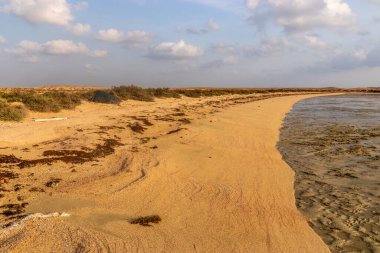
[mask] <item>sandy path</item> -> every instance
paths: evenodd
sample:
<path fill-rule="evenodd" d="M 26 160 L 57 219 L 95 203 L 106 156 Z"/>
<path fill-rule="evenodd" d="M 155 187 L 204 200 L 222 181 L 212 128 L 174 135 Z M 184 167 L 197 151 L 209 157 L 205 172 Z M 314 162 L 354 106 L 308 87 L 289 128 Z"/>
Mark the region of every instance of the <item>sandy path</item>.
<path fill-rule="evenodd" d="M 151 153 L 137 153 L 128 167 L 142 167 L 143 180 L 133 180 L 131 184 L 124 184 L 129 170 L 116 176 L 65 189 L 66 193 L 61 193 L 52 197 L 42 197 L 30 206 L 30 212 L 69 212 L 71 217 L 46 219 L 34 218 L 27 220 L 20 226 L 8 229 L 0 236 L 0 248 L 14 252 L 218 252 L 330 252 L 320 238 L 314 233 L 305 220 L 296 209 L 293 189 L 294 173 L 282 159 L 276 147 L 283 118 L 295 102 L 311 96 L 304 95 L 269 99 L 233 107 L 207 118 L 196 121 L 185 130 L 160 138 L 157 142 L 158 149 Z M 128 220 L 132 217 L 158 214 L 163 221 L 148 227 L 130 224 Z"/>

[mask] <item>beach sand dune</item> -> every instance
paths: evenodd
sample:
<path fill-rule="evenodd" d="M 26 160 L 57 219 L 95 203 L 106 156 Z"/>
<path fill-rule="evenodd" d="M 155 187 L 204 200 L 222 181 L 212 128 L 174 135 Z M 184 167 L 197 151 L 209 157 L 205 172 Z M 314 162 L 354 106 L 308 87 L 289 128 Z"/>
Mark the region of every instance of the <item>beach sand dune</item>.
<path fill-rule="evenodd" d="M 200 109 L 189 107 L 183 112 L 192 117 L 192 124 L 174 126 L 173 122 L 165 122 L 164 127 L 157 124 L 143 132 L 140 139 L 147 135 L 153 136 L 145 148 L 140 148 L 139 152 L 132 152 L 121 146 L 113 155 L 98 159 L 95 167 L 101 169 L 102 173 L 78 171 L 79 175 L 90 174 L 63 184 L 52 192 L 32 197 L 27 211 L 31 213 L 68 213 L 70 217 L 31 217 L 24 220 L 19 225 L 3 229 L 0 236 L 0 248 L 2 252 L 303 252 L 329 252 L 327 247 L 308 225 L 305 218 L 300 214 L 295 205 L 294 188 L 294 172 L 282 159 L 276 147 L 283 118 L 296 101 L 316 95 L 296 95 L 266 99 L 230 107 L 219 112 L 207 113 L 202 117 L 193 112 Z M 134 218 L 157 215 L 155 222 L 131 224 Z M 154 110 L 161 110 L 153 104 L 150 112 L 145 114 L 152 118 Z M 121 142 L 129 136 L 120 134 Z M 115 112 L 109 116 L 119 119 Z M 46 123 L 51 124 L 67 124 L 63 123 Z"/>

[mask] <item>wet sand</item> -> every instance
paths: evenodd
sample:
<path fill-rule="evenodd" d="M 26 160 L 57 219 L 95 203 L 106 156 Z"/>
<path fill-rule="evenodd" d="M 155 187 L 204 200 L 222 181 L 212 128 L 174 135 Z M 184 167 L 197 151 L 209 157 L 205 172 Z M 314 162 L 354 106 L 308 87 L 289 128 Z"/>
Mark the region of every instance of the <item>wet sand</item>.
<path fill-rule="evenodd" d="M 0 233 L 0 252 L 216 252 L 329 252 L 327 247 L 296 208 L 293 185 L 294 181 L 294 172 L 282 159 L 276 147 L 283 118 L 296 101 L 316 95 L 299 95 L 276 97 L 272 94 L 256 96 L 234 96 L 203 99 L 163 100 L 147 104 L 135 102 L 124 103 L 120 107 L 88 104 L 80 106 L 77 111 L 60 113 L 70 119 L 66 121 L 37 124 L 33 122 L 15 123 L 3 123 L 0 128 L 3 134 L 1 142 L 2 190 L 1 207 L 3 214 L 0 220 L 5 226 Z"/>

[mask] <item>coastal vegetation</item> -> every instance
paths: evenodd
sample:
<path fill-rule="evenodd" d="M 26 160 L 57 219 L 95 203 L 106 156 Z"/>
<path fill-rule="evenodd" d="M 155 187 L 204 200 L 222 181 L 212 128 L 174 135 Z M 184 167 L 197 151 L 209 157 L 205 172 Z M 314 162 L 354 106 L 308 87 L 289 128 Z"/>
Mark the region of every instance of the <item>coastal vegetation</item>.
<path fill-rule="evenodd" d="M 8 93 L 0 93 L 0 98 L 5 104 L 16 103 L 20 103 L 24 105 L 28 109 L 32 111 L 39 112 L 58 112 L 63 109 L 73 109 L 81 103 L 82 98 L 79 94 L 75 93 L 57 92 L 47 92 L 41 93 L 33 91 L 21 92 L 16 90 L 16 91 Z"/>
<path fill-rule="evenodd" d="M 67 90 L 62 89 L 56 90 L 53 87 L 49 89 L 0 89 L 0 120 L 5 121 L 20 121 L 26 116 L 28 110 L 36 112 L 58 112 L 64 109 L 74 109 L 84 101 L 97 102 L 92 99 L 97 89 L 84 89 L 74 90 L 71 88 Z M 334 87 L 314 89 L 310 88 L 306 89 L 302 88 L 268 88 L 264 89 L 260 88 L 182 88 L 175 89 L 169 88 L 143 88 L 133 85 L 126 86 L 116 86 L 109 89 L 105 87 L 102 91 L 110 95 L 115 97 L 117 101 L 135 100 L 137 101 L 152 102 L 157 98 L 174 98 L 178 99 L 182 97 L 189 97 L 193 98 L 208 97 L 227 95 L 243 95 L 269 93 L 306 92 L 375 92 L 379 92 L 380 90 L 375 88 L 359 89 L 349 89 L 351 90 L 332 88 Z"/>

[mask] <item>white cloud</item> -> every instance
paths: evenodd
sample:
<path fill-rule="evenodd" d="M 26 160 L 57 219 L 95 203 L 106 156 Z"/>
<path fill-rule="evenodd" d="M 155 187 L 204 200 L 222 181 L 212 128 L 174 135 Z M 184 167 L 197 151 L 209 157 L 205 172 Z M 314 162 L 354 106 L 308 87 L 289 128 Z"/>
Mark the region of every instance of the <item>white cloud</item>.
<path fill-rule="evenodd" d="M 106 41 L 118 43 L 124 40 L 124 33 L 116 29 L 112 28 L 104 30 L 102 30 L 98 31 L 97 39 L 104 41 Z"/>
<path fill-rule="evenodd" d="M 87 64 L 84 65 L 84 67 L 88 72 L 89 70 L 89 72 L 93 70 L 93 68 L 92 64 L 87 63 Z"/>
<path fill-rule="evenodd" d="M 261 0 L 246 0 L 246 5 L 248 8 L 253 10 L 254 9 L 257 7 L 260 1 Z"/>
<path fill-rule="evenodd" d="M 60 55 L 81 54 L 85 54 L 89 53 L 90 50 L 88 48 L 85 44 L 80 42 L 76 43 L 72 41 L 68 40 L 54 40 L 46 42 L 42 45 L 42 49 L 44 53 L 55 55 Z"/>
<path fill-rule="evenodd" d="M 212 19 L 209 19 L 207 23 L 207 27 L 209 31 L 216 31 L 220 30 L 220 26 L 217 22 Z"/>
<path fill-rule="evenodd" d="M 37 54 L 42 51 L 42 47 L 39 43 L 31 41 L 25 40 L 20 42 L 19 42 L 17 46 L 14 48 L 5 49 L 5 52 L 13 55 L 22 61 L 22 62 L 33 63 L 40 61 L 40 57 L 39 57 L 35 54 Z"/>
<path fill-rule="evenodd" d="M 259 56 L 263 57 L 273 55 L 280 54 L 285 52 L 292 48 L 292 46 L 289 40 L 285 37 L 266 37 L 261 40 L 260 44 L 257 48 L 253 49 L 253 54 Z"/>
<path fill-rule="evenodd" d="M 130 31 L 125 34 L 125 33 L 116 29 L 112 28 L 104 30 L 101 30 L 98 32 L 97 39 L 104 41 L 107 41 L 117 43 L 123 43 L 129 46 L 137 47 L 152 40 L 154 36 L 150 33 L 143 31 L 138 30 L 134 31 Z"/>
<path fill-rule="evenodd" d="M 52 40 L 42 44 L 42 51 L 45 53 L 55 55 L 85 55 L 93 57 L 106 57 L 107 55 L 107 51 L 103 50 L 90 50 L 84 43 L 80 42 L 74 42 L 70 40 Z"/>
<path fill-rule="evenodd" d="M 93 57 L 107 57 L 107 51 L 103 50 L 90 50 L 84 43 L 80 42 L 74 42 L 70 40 L 52 40 L 41 44 L 33 41 L 29 41 L 25 40 L 20 42 L 17 46 L 13 48 L 5 49 L 5 53 L 6 52 L 15 56 L 23 61 L 30 62 L 37 62 L 40 58 L 41 55 L 83 55 Z"/>
<path fill-rule="evenodd" d="M 368 47 L 367 45 L 366 49 L 360 48 L 346 52 L 341 51 L 337 54 L 330 58 L 327 58 L 315 65 L 311 67 L 308 71 L 313 73 L 317 72 L 324 73 L 339 71 L 350 70 L 362 68 L 376 68 L 380 67 L 380 46 L 376 45 L 372 47 Z"/>
<path fill-rule="evenodd" d="M 77 23 L 77 24 L 70 26 L 67 27 L 67 30 L 76 35 L 81 36 L 89 34 L 91 31 L 91 26 L 92 25 L 86 24 Z"/>
<path fill-rule="evenodd" d="M 153 34 L 147 32 L 136 30 L 137 31 L 132 31 L 128 32 L 123 41 L 125 43 L 132 46 L 138 46 L 142 44 L 146 43 L 152 40 L 154 36 L 153 35 Z"/>
<path fill-rule="evenodd" d="M 223 60 L 223 63 L 226 65 L 234 65 L 239 63 L 239 58 L 235 56 L 227 56 L 229 57 L 225 57 Z"/>
<path fill-rule="evenodd" d="M 99 58 L 103 58 L 108 56 L 108 51 L 106 50 L 92 50 L 94 51 L 89 51 L 88 55 L 92 57 Z"/>
<path fill-rule="evenodd" d="M 2 44 L 6 42 L 6 39 L 2 36 L 0 34 L 0 44 Z"/>
<path fill-rule="evenodd" d="M 30 55 L 32 56 L 28 56 L 20 58 L 22 62 L 27 63 L 36 63 L 41 61 L 40 57 L 39 57 L 35 55 Z"/>
<path fill-rule="evenodd" d="M 225 66 L 229 66 L 238 64 L 240 61 L 240 59 L 238 57 L 234 56 L 228 56 L 223 58 L 208 62 L 202 65 L 202 68 L 206 69 L 219 68 Z"/>
<path fill-rule="evenodd" d="M 206 63 L 202 66 L 205 68 L 217 68 L 225 66 L 234 65 L 235 65 L 241 62 L 241 56 L 242 51 L 240 47 L 234 45 L 224 44 L 212 44 L 209 49 L 209 52 L 213 54 L 217 57 L 217 59 Z"/>
<path fill-rule="evenodd" d="M 66 0 L 8 0 L 8 4 L 3 8 L 8 13 L 21 17 L 27 21 L 34 24 L 41 23 L 47 23 L 56 25 L 67 26 L 74 18 L 71 12 L 70 5 Z"/>
<path fill-rule="evenodd" d="M 85 65 L 83 66 L 86 71 L 86 72 L 91 73 L 96 72 L 94 71 L 99 70 L 99 68 L 90 63 L 85 63 L 87 64 L 83 64 Z"/>
<path fill-rule="evenodd" d="M 296 42 L 302 46 L 303 46 L 310 50 L 313 54 L 317 55 L 320 59 L 327 60 L 331 59 L 342 53 L 342 49 L 333 43 L 332 44 L 328 43 L 321 38 L 318 34 L 310 33 L 306 33 L 304 34 L 298 34 L 292 37 L 295 41 Z"/>
<path fill-rule="evenodd" d="M 373 17 L 373 22 L 377 24 L 380 23 L 380 16 L 377 16 Z"/>
<path fill-rule="evenodd" d="M 199 29 L 195 28 L 187 28 L 186 31 L 187 33 L 195 35 L 207 34 L 214 31 L 218 31 L 220 30 L 220 26 L 217 22 L 212 19 L 209 19 L 207 23 L 203 26 L 204 27 Z"/>
<path fill-rule="evenodd" d="M 328 44 L 320 39 L 319 36 L 312 34 L 306 34 L 303 36 L 303 40 L 307 46 L 313 49 L 326 49 L 328 46 Z"/>
<path fill-rule="evenodd" d="M 281 36 L 265 36 L 258 42 L 249 46 L 243 46 L 227 44 L 213 44 L 210 48 L 210 52 L 215 54 L 220 57 L 220 55 L 224 57 L 220 59 L 238 59 L 248 57 L 257 57 L 284 56 L 288 53 L 305 53 L 305 49 L 323 59 L 331 59 L 341 52 L 338 47 L 334 45 L 331 45 L 322 39 L 318 34 L 312 33 L 306 33 L 302 34 L 296 33 L 298 34 L 288 34 Z"/>
<path fill-rule="evenodd" d="M 371 2 L 376 4 L 380 4 L 380 0 L 368 0 Z"/>
<path fill-rule="evenodd" d="M 89 5 L 88 2 L 82 1 L 80 2 L 78 2 L 71 5 L 74 10 L 78 10 L 78 11 L 82 10 L 87 9 Z"/>
<path fill-rule="evenodd" d="M 212 51 L 218 54 L 229 55 L 234 55 L 238 54 L 239 49 L 236 46 L 227 44 L 223 44 L 219 43 L 220 44 L 212 44 L 210 48 L 211 48 Z"/>
<path fill-rule="evenodd" d="M 6 49 L 4 50 L 8 53 L 14 54 L 13 55 L 21 57 L 26 56 L 33 53 L 38 52 L 42 50 L 42 46 L 39 43 L 31 41 L 25 40 L 20 42 L 19 42 L 17 46 L 14 48 Z"/>
<path fill-rule="evenodd" d="M 240 14 L 244 13 L 243 6 L 244 5 L 240 4 L 240 1 L 232 0 L 183 0 L 181 1 L 194 3 L 198 4 L 208 6 L 215 8 L 220 9 L 227 12 L 231 12 L 235 13 Z M 237 3 L 238 1 L 238 5 Z"/>
<path fill-rule="evenodd" d="M 357 30 L 356 15 L 352 10 L 348 3 L 347 3 L 342 0 L 263 0 L 259 1 L 251 0 L 246 0 L 246 7 L 254 12 L 254 16 L 258 14 L 258 12 L 265 10 L 261 15 L 268 19 L 273 18 L 277 24 L 281 25 L 288 31 L 303 31 L 315 28 L 336 28 Z"/>
<path fill-rule="evenodd" d="M 366 66 L 369 66 L 368 62 L 364 59 L 363 60 L 359 59 L 355 56 L 355 52 L 351 53 L 344 53 L 340 54 L 333 58 L 323 63 L 325 64 L 318 67 L 317 65 L 317 70 L 328 71 L 326 72 L 334 71 L 338 70 L 338 71 L 350 69 L 354 69 Z"/>
<path fill-rule="evenodd" d="M 189 44 L 182 40 L 178 41 L 180 42 L 164 42 L 152 48 L 150 53 L 150 57 L 155 58 L 162 59 L 183 60 L 200 56 L 203 54 L 203 51 L 199 48 L 193 45 Z"/>
<path fill-rule="evenodd" d="M 75 19 L 72 12 L 74 10 L 82 10 L 88 7 L 88 2 L 79 2 L 71 4 L 66 0 L 4 0 L 8 3 L 2 8 L 5 12 L 22 18 L 28 22 L 34 24 L 45 23 L 55 25 L 63 26 L 70 32 L 76 35 L 85 35 L 91 32 L 91 26 L 88 24 L 79 24 L 81 23 L 74 24 L 70 23 Z"/>
<path fill-rule="evenodd" d="M 368 52 L 366 50 L 360 49 L 359 50 L 355 50 L 352 55 L 352 56 L 360 61 L 362 61 L 366 60 L 368 56 Z"/>

